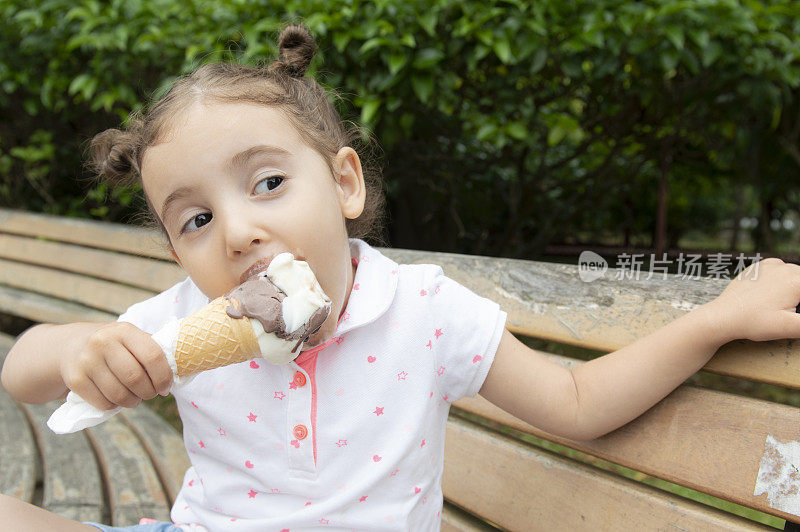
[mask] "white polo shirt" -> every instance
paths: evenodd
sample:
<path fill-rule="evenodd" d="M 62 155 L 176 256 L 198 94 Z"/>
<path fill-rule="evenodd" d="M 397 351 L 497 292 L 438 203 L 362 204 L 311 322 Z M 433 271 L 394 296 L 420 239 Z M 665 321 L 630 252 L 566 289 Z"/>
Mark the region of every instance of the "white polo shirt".
<path fill-rule="evenodd" d="M 244 531 L 323 530 L 439 530 L 442 505 L 441 480 L 446 422 L 451 402 L 477 393 L 483 384 L 500 341 L 507 316 L 497 303 L 479 296 L 446 276 L 437 265 L 399 265 L 359 239 L 350 239 L 351 253 L 358 265 L 348 305 L 331 342 L 323 350 L 304 352 L 295 362 L 277 367 L 259 359 L 204 372 L 189 383 L 172 388 L 184 427 L 183 438 L 192 463 L 170 514 L 173 521 L 183 528 Z M 189 278 L 164 292 L 130 307 L 120 318 L 152 334 L 172 317 L 183 318 L 209 302 Z"/>

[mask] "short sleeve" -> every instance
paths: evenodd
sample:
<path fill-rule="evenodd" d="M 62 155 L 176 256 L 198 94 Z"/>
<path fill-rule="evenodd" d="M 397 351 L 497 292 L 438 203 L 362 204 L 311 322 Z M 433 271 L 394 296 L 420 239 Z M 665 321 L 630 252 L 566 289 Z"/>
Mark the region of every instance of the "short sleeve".
<path fill-rule="evenodd" d="M 472 397 L 478 393 L 489 371 L 504 331 L 507 315 L 496 302 L 478 295 L 452 279 L 444 275 L 441 267 L 436 266 L 431 277 L 422 289 L 429 298 L 430 344 L 429 349 L 433 351 L 437 385 L 442 396 L 450 403 L 464 397 Z"/>
<path fill-rule="evenodd" d="M 194 284 L 188 276 L 184 281 L 178 283 L 166 290 L 146 300 L 133 304 L 122 314 L 118 317 L 117 322 L 129 322 L 148 334 L 153 334 L 163 327 L 172 317 L 182 319 L 209 302 L 208 299 Z"/>

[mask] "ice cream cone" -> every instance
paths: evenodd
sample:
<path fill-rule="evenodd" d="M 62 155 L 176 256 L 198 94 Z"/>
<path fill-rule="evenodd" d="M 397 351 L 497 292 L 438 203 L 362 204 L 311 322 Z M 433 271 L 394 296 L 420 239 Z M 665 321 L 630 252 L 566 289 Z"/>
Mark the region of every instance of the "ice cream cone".
<path fill-rule="evenodd" d="M 232 302 L 224 297 L 219 297 L 189 316 L 180 321 L 175 356 L 178 377 L 249 360 L 260 355 L 261 351 L 254 331 L 249 319 L 233 319 L 225 311 Z"/>

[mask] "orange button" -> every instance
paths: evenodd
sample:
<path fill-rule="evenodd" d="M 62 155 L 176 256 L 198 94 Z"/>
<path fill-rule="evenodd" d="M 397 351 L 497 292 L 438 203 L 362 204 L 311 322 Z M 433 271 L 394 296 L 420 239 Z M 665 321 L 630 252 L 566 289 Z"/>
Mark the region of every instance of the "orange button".
<path fill-rule="evenodd" d="M 295 437 L 299 440 L 302 440 L 306 438 L 308 433 L 306 426 L 305 426 L 301 424 L 300 425 L 296 425 L 293 429 L 293 433 Z"/>
<path fill-rule="evenodd" d="M 306 384 L 307 380 L 305 376 L 302 372 L 298 371 L 295 372 L 293 382 L 296 386 L 300 387 L 304 386 Z"/>

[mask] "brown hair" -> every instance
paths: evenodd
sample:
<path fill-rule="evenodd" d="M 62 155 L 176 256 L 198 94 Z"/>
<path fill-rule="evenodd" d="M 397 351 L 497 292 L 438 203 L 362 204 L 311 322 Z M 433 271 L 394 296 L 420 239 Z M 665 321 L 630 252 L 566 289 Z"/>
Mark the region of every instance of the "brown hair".
<path fill-rule="evenodd" d="M 312 78 L 304 76 L 317 48 L 314 38 L 304 26 L 290 25 L 281 31 L 278 40 L 279 58 L 266 66 L 253 66 L 222 62 L 205 64 L 190 74 L 175 81 L 167 93 L 143 112 L 132 113 L 126 129 L 109 129 L 94 136 L 89 145 L 89 165 L 99 180 L 115 185 L 129 185 L 141 183 L 141 163 L 145 149 L 162 141 L 177 115 L 194 102 L 205 98 L 222 102 L 253 102 L 281 109 L 306 143 L 323 156 L 333 174 L 333 158 L 342 147 L 354 145 L 362 140 L 362 131 L 351 122 L 344 122 L 328 99 L 328 92 Z M 348 237 L 381 240 L 385 203 L 380 169 L 370 161 L 362 161 L 366 190 L 365 208 L 358 218 L 345 220 Z M 148 209 L 143 218 L 144 226 L 159 229 L 169 242 L 169 236 L 148 197 L 144 194 Z M 331 90 L 331 96 L 339 97 Z"/>

